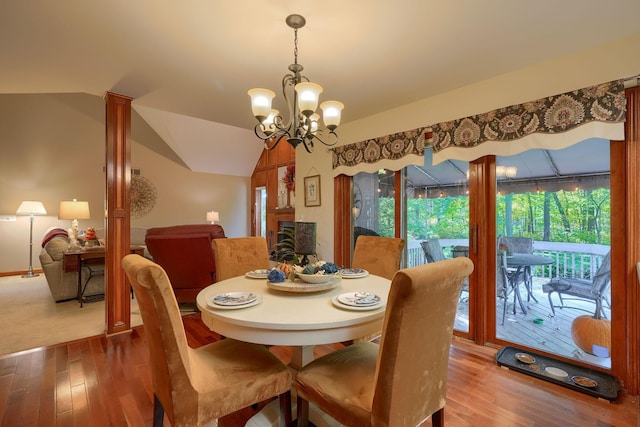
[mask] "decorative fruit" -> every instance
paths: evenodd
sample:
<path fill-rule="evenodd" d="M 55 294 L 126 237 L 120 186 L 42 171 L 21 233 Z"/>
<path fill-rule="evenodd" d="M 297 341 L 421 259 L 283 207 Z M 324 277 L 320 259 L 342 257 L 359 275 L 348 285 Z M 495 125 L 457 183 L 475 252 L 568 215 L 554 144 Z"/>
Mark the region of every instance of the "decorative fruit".
<path fill-rule="evenodd" d="M 607 319 L 597 319 L 589 315 L 583 315 L 574 319 L 571 329 L 572 338 L 577 346 L 581 349 L 590 354 L 595 354 L 594 349 L 594 345 L 610 349 L 611 345 L 611 322 Z"/>
<path fill-rule="evenodd" d="M 90 227 L 86 229 L 85 235 L 85 239 L 88 240 L 95 240 L 96 238 L 95 228 Z"/>
<path fill-rule="evenodd" d="M 277 268 L 283 272 L 284 272 L 287 277 L 294 271 L 294 266 L 290 264 L 286 263 L 282 263 L 278 265 Z"/>
<path fill-rule="evenodd" d="M 329 262 L 327 262 L 321 266 L 320 269 L 324 271 L 327 274 L 334 274 L 338 272 L 339 270 L 338 266 L 336 264 Z"/>
<path fill-rule="evenodd" d="M 267 277 L 270 282 L 275 283 L 279 283 L 285 281 L 286 277 L 285 272 L 279 269 L 271 269 Z"/>

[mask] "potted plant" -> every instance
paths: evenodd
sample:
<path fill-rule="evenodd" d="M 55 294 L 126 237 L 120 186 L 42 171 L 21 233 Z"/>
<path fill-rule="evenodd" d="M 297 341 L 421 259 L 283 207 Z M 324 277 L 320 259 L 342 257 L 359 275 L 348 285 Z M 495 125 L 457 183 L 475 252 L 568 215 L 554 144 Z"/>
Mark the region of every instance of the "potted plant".
<path fill-rule="evenodd" d="M 280 231 L 276 234 L 281 237 L 276 245 L 276 249 L 273 257 L 275 261 L 280 262 L 284 262 L 297 263 L 297 258 L 295 252 L 295 227 L 287 227 Z"/>

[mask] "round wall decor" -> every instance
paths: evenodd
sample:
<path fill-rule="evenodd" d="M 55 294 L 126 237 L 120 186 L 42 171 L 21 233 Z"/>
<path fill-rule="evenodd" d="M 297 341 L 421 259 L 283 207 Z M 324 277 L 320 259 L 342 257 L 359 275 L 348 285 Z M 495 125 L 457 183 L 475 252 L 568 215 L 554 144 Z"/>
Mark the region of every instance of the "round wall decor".
<path fill-rule="evenodd" d="M 156 190 L 152 183 L 146 178 L 140 175 L 132 176 L 130 191 L 131 207 L 130 214 L 132 218 L 139 218 L 148 214 L 153 208 L 156 202 Z"/>

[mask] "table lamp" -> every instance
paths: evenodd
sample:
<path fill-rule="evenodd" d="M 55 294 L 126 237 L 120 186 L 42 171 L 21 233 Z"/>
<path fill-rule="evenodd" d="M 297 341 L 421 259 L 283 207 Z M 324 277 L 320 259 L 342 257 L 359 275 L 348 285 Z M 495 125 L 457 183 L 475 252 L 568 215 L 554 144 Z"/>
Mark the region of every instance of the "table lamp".
<path fill-rule="evenodd" d="M 23 201 L 17 210 L 16 215 L 30 215 L 30 228 L 29 251 L 29 267 L 27 273 L 21 277 L 25 278 L 30 278 L 35 277 L 40 275 L 38 274 L 34 274 L 32 264 L 32 248 L 33 244 L 32 242 L 34 217 L 37 215 L 46 215 L 47 213 L 45 208 L 42 202 L 38 201 Z"/>
<path fill-rule="evenodd" d="M 89 206 L 87 201 L 79 201 L 75 199 L 71 201 L 60 201 L 58 219 L 68 220 L 72 220 L 72 226 L 69 230 L 70 243 L 69 248 L 76 249 L 81 247 L 78 241 L 78 219 L 90 219 L 90 213 Z"/>
<path fill-rule="evenodd" d="M 309 262 L 307 255 L 316 255 L 316 228 L 317 224 L 314 222 L 295 222 L 295 245 L 294 250 L 295 254 L 303 255 L 303 259 L 300 261 L 300 265 L 307 265 Z"/>
<path fill-rule="evenodd" d="M 215 224 L 216 221 L 219 221 L 219 212 L 215 211 L 208 211 L 206 215 L 206 220 L 210 222 L 211 224 Z"/>

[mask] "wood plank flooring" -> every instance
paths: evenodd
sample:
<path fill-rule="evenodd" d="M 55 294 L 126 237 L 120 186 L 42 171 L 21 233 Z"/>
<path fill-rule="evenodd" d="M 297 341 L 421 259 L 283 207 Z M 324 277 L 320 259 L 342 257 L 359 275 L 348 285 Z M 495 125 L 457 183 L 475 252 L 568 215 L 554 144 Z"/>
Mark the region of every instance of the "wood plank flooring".
<path fill-rule="evenodd" d="M 108 338 L 101 336 L 0 357 L 0 426 L 151 426 L 153 397 L 148 353 L 143 329 L 139 326 L 131 333 Z M 495 363 L 495 350 L 454 338 L 449 368 L 448 398 L 445 412 L 446 426 L 601 426 L 638 427 L 638 396 L 631 397 L 622 394 L 618 401 L 610 403 L 499 367 Z M 195 347 L 220 339 L 202 324 L 198 314 L 183 316 L 189 344 Z M 255 413 L 255 409 L 247 408 L 224 418 L 219 424 L 225 427 L 241 426 Z M 290 348 L 273 346 L 271 350 L 287 363 L 291 359 Z M 336 345 L 316 347 L 316 355 L 324 354 L 342 346 Z"/>

